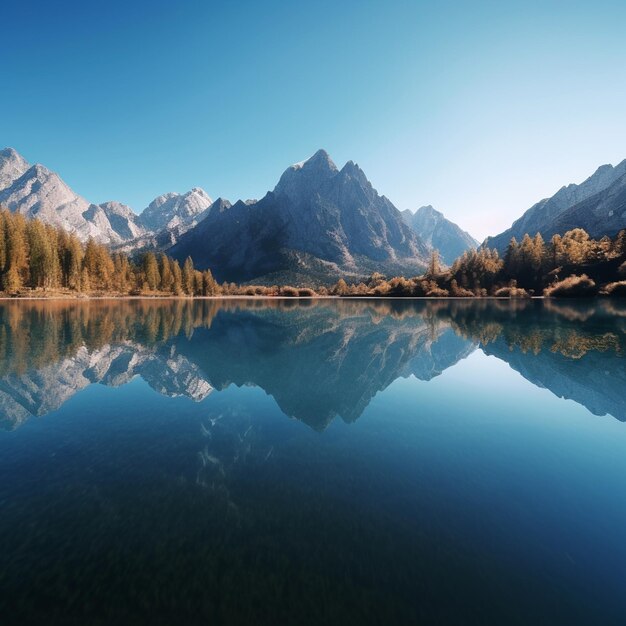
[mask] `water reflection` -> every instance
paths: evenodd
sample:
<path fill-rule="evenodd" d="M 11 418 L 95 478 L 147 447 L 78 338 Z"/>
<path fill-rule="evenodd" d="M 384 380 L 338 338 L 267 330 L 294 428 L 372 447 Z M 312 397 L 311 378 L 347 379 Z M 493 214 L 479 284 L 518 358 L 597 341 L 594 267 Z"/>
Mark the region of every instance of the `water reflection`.
<path fill-rule="evenodd" d="M 0 306 L 0 412 L 8 432 L 0 434 L 0 623 L 55 623 L 410 624 L 419 623 L 528 624 L 623 623 L 626 551 L 620 537 L 626 521 L 626 501 L 622 481 L 626 446 L 623 425 L 612 419 L 597 420 L 580 408 L 536 391 L 502 361 L 534 384 L 600 412 L 626 419 L 624 361 L 625 309 L 614 303 L 342 301 L 294 302 L 244 301 L 8 302 Z M 31 419 L 62 407 L 47 419 Z"/>
<path fill-rule="evenodd" d="M 258 386 L 270 394 L 285 414 L 321 431 L 337 416 L 348 422 L 357 420 L 374 396 L 398 378 L 413 375 L 427 382 L 477 349 L 505 361 L 530 382 L 586 406 L 592 413 L 626 419 L 626 369 L 623 358 L 626 339 L 626 305 L 613 301 L 555 303 L 551 302 L 324 300 L 302 303 L 274 300 L 222 300 L 216 301 L 140 300 L 136 301 L 70 302 L 9 302 L 0 306 L 0 418 L 3 428 L 15 428 L 32 416 L 41 416 L 60 407 L 75 394 L 92 383 L 118 387 L 139 376 L 159 393 L 202 401 L 214 390 L 247 385 Z M 211 464 L 210 455 L 205 458 L 205 468 Z"/>

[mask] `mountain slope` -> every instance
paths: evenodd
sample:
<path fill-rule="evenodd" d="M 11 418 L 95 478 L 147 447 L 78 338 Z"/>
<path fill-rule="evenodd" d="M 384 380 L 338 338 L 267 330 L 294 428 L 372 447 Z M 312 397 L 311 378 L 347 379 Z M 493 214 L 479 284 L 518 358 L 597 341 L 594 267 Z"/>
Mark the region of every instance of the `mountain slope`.
<path fill-rule="evenodd" d="M 113 244 L 135 239 L 145 234 L 145 230 L 139 223 L 138 217 L 129 206 L 114 201 L 110 201 L 97 205 L 91 205 L 83 215 L 87 220 L 94 224 L 103 235 Z"/>
<path fill-rule="evenodd" d="M 555 223 L 558 217 L 569 209 L 600 193 L 608 188 L 626 173 L 626 159 L 614 167 L 610 165 L 604 165 L 598 168 L 595 173 L 580 184 L 571 184 L 561 188 L 554 196 L 542 200 L 529 209 L 508 229 L 500 234 L 485 240 L 484 245 L 504 251 L 513 235 L 519 241 L 527 233 L 533 235 L 538 232 L 545 233 L 550 231 L 550 224 Z"/>
<path fill-rule="evenodd" d="M 99 233 L 97 227 L 82 216 L 89 206 L 87 201 L 73 192 L 57 175 L 41 165 L 37 164 L 31 167 L 8 187 L 0 192 L 0 205 L 5 206 L 13 212 L 19 213 L 30 219 L 37 218 L 46 223 L 54 225 L 75 233 L 82 239 L 86 239 L 90 236 L 98 237 Z"/>
<path fill-rule="evenodd" d="M 560 214 L 541 231 L 543 238 L 547 239 L 557 233 L 562 234 L 575 228 L 582 228 L 595 238 L 599 238 L 605 235 L 613 236 L 622 229 L 626 228 L 626 173 L 607 188 L 581 202 L 576 204 Z"/>
<path fill-rule="evenodd" d="M 147 242 L 153 242 L 157 247 L 162 243 L 166 247 L 175 241 L 180 234 L 195 225 L 206 213 L 212 202 L 204 190 L 195 188 L 184 194 L 170 193 L 157 197 L 138 217 L 129 206 L 112 201 L 94 205 L 77 194 L 55 173 L 40 164 L 32 166 L 11 147 L 0 151 L 0 205 L 19 213 L 30 219 L 37 218 L 46 223 L 61 227 L 76 234 L 83 241 L 91 237 L 100 242 L 118 246 L 127 245 L 129 250 L 145 246 Z"/>
<path fill-rule="evenodd" d="M 274 190 L 257 202 L 238 202 L 232 205 L 219 200 L 212 206 L 206 218 L 182 237 L 169 252 L 180 261 L 190 255 L 198 268 L 210 267 L 219 279 L 241 281 L 257 279 L 269 274 L 288 271 L 326 275 L 329 280 L 343 274 L 364 275 L 376 270 L 391 273 L 416 273 L 424 267 L 428 248 L 404 222 L 400 213 L 388 199 L 378 194 L 359 167 L 350 161 L 339 171 L 325 151 L 320 150 L 307 161 L 293 165 L 284 172 Z"/>
<path fill-rule="evenodd" d="M 30 168 L 30 164 L 12 148 L 6 148 L 0 151 L 0 190 L 4 189 L 9 186 Z"/>
<path fill-rule="evenodd" d="M 403 219 L 421 238 L 425 243 L 438 250 L 444 263 L 450 265 L 467 250 L 478 248 L 479 244 L 470 234 L 463 230 L 456 224 L 445 218 L 442 213 L 434 209 L 431 205 L 420 207 L 414 214 L 409 209 L 402 212 Z"/>
<path fill-rule="evenodd" d="M 137 217 L 129 207 L 117 202 L 107 202 L 100 205 L 91 204 L 84 198 L 75 193 L 59 176 L 42 165 L 38 164 L 31 166 L 12 147 L 0 151 L 0 205 L 29 219 L 35 218 L 74 233 L 83 241 L 91 237 L 100 242 L 110 244 L 138 237 L 144 232 L 142 227 L 137 224 Z"/>
<path fill-rule="evenodd" d="M 168 193 L 157 197 L 143 210 L 138 219 L 139 223 L 145 230 L 156 233 L 166 229 L 182 232 L 192 227 L 202 219 L 203 215 L 213 202 L 202 188 L 194 188 L 185 194 L 173 193 Z"/>

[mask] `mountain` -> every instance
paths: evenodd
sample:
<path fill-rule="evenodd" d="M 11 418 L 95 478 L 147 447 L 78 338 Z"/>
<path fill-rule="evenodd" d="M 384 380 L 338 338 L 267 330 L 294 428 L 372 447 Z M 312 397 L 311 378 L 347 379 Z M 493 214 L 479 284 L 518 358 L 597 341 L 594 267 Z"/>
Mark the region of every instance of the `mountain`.
<path fill-rule="evenodd" d="M 27 161 L 12 148 L 6 148 L 0 151 L 0 190 L 4 189 L 8 187 L 28 170 L 30 166 Z"/>
<path fill-rule="evenodd" d="M 291 166 L 284 172 L 275 188 L 259 201 L 238 202 L 233 205 L 220 199 L 211 207 L 206 217 L 184 235 L 168 252 L 180 261 L 191 255 L 197 268 L 211 268 L 219 280 L 245 281 L 250 280 L 274 281 L 280 278 L 304 276 L 320 280 L 331 280 L 340 275 L 363 276 L 375 271 L 411 274 L 424 269 L 428 247 L 404 222 L 398 209 L 386 198 L 378 194 L 359 167 L 350 160 L 340 171 L 325 151 L 319 150 L 308 160 Z"/>
<path fill-rule="evenodd" d="M 77 194 L 55 173 L 40 164 L 31 165 L 11 147 L 0 151 L 0 205 L 29 219 L 35 218 L 74 233 L 83 241 L 91 237 L 100 242 L 110 244 L 137 237 L 143 233 L 143 229 L 137 223 L 135 215 L 129 207 L 116 202 L 109 202 L 99 205 L 91 204 L 85 199 Z"/>
<path fill-rule="evenodd" d="M 486 239 L 483 245 L 504 252 L 512 236 L 520 241 L 526 233 L 533 235 L 539 232 L 546 238 L 556 233 L 562 234 L 572 228 L 579 227 L 587 229 L 582 222 L 597 236 L 614 234 L 626 226 L 626 217 L 624 217 L 623 197 L 615 190 L 605 196 L 601 195 L 626 175 L 626 159 L 616 166 L 608 164 L 598 168 L 595 173 L 580 184 L 571 184 L 563 187 L 551 197 L 541 200 L 530 208 L 503 233 Z M 609 223 L 602 222 L 607 216 L 612 218 Z M 586 204 L 586 200 L 591 200 L 591 204 Z"/>
<path fill-rule="evenodd" d="M 156 198 L 143 210 L 138 219 L 139 223 L 145 230 L 155 233 L 165 230 L 175 230 L 179 232 L 183 232 L 194 226 L 203 218 L 205 213 L 212 203 L 211 199 L 202 188 L 194 188 L 185 194 L 173 193 L 167 193 Z"/>
<path fill-rule="evenodd" d="M 116 243 L 124 241 L 133 240 L 144 235 L 145 229 L 139 224 L 138 217 L 129 206 L 114 201 L 110 201 L 99 205 L 90 205 L 83 216 L 97 227 L 100 233 L 104 235 L 110 243 Z"/>
<path fill-rule="evenodd" d="M 126 244 L 129 250 L 147 246 L 146 242 L 151 242 L 153 247 L 165 248 L 174 243 L 179 235 L 193 226 L 202 218 L 212 202 L 204 190 L 195 188 L 184 194 L 170 193 L 159 196 L 138 216 L 129 207 L 119 202 L 110 201 L 100 204 L 93 204 L 77 194 L 55 173 L 40 164 L 31 165 L 11 147 L 0 151 L 0 205 L 29 218 L 37 218 L 46 223 L 61 227 L 76 234 L 83 241 L 91 237 L 102 243 L 119 246 Z"/>
<path fill-rule="evenodd" d="M 21 214 L 30 219 L 37 218 L 46 223 L 54 225 L 75 233 L 84 240 L 91 236 L 100 240 L 106 240 L 100 234 L 96 225 L 86 219 L 82 214 L 89 208 L 89 203 L 83 198 L 72 191 L 61 179 L 58 175 L 41 165 L 37 164 L 28 169 L 8 186 L 0 192 L 0 205 L 7 207 L 11 211 Z"/>
<path fill-rule="evenodd" d="M 456 224 L 445 218 L 442 213 L 434 209 L 430 204 L 420 208 L 414 213 L 409 210 L 402 211 L 403 220 L 420 236 L 422 240 L 433 248 L 438 250 L 444 263 L 450 265 L 467 250 L 478 248 L 479 244 L 470 234 L 463 230 Z"/>
<path fill-rule="evenodd" d="M 541 232 L 543 237 L 547 239 L 556 233 L 561 234 L 575 228 L 582 228 L 595 238 L 600 238 L 605 235 L 613 236 L 622 229 L 626 228 L 626 173 L 609 186 L 596 194 L 576 204 L 560 214 L 547 225 Z"/>

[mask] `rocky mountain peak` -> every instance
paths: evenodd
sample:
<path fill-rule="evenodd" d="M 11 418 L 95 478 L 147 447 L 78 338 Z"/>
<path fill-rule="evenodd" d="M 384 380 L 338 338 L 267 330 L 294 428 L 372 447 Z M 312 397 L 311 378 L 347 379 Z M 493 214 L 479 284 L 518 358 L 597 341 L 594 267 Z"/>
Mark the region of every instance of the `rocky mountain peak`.
<path fill-rule="evenodd" d="M 443 217 L 443 213 L 436 210 L 432 205 L 425 205 L 417 209 L 414 215 L 425 215 L 423 216 L 429 215 L 437 217 Z"/>
<path fill-rule="evenodd" d="M 371 187 L 371 185 L 362 169 L 354 161 L 350 160 L 342 167 L 340 174 L 345 178 L 349 178 L 356 181 L 362 186 L 367 187 Z"/>
<path fill-rule="evenodd" d="M 431 205 L 426 205 L 421 207 L 414 213 L 408 210 L 402 212 L 403 220 L 431 247 L 438 250 L 443 261 L 449 265 L 453 263 L 455 259 L 466 251 L 477 248 L 479 244 L 471 235 L 446 218 L 443 213 L 437 210 Z"/>
<path fill-rule="evenodd" d="M 274 190 L 275 195 L 284 195 L 294 202 L 298 202 L 326 183 L 335 176 L 338 170 L 335 164 L 325 150 L 321 149 L 305 161 L 294 164 L 285 170 Z"/>
<path fill-rule="evenodd" d="M 204 190 L 199 187 L 195 187 L 183 194 L 170 192 L 159 196 L 153 200 L 139 216 L 138 220 L 142 227 L 153 232 L 157 232 L 167 229 L 175 229 L 179 232 L 184 232 L 199 222 L 212 204 L 212 200 Z"/>
<path fill-rule="evenodd" d="M 19 178 L 30 168 L 30 164 L 18 153 L 12 148 L 8 147 L 0 151 L 0 190 L 10 186 L 13 182 Z"/>
<path fill-rule="evenodd" d="M 232 203 L 227 200 L 220 197 L 214 201 L 210 208 L 210 212 L 222 212 L 232 207 Z"/>

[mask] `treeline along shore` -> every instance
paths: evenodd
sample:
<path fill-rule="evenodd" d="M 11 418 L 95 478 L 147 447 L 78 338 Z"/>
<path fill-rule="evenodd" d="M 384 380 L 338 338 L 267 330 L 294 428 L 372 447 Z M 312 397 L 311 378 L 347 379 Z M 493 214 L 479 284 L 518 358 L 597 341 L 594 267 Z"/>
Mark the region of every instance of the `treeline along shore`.
<path fill-rule="evenodd" d="M 35 219 L 27 220 L 21 215 L 0 209 L 0 294 L 5 297 L 106 297 L 155 296 L 205 297 L 230 296 L 297 297 L 335 296 L 342 297 L 521 297 L 542 296 L 555 297 L 626 296 L 626 229 L 615 236 L 594 240 L 583 229 L 575 229 L 545 242 L 540 234 L 524 236 L 521 242 L 512 239 L 502 258 L 495 249 L 482 248 L 466 252 L 449 267 L 440 264 L 438 252 L 434 251 L 424 275 L 412 277 L 387 277 L 377 272 L 354 283 L 340 278 L 335 285 L 262 285 L 218 283 L 209 269 L 196 270 L 190 257 L 182 264 L 163 253 L 147 252 L 133 256 L 109 248 L 92 240 L 83 243 L 73 234 Z"/>

